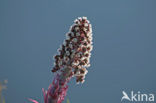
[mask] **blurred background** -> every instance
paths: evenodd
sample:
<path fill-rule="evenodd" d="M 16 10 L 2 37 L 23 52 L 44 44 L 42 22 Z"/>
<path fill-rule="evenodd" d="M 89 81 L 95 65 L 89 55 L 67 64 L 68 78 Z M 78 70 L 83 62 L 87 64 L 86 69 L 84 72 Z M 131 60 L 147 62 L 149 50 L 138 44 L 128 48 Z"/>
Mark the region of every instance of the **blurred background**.
<path fill-rule="evenodd" d="M 3 95 L 2 96 L 2 91 L 6 89 L 7 89 L 6 83 L 7 85 L 8 81 L 9 80 L 2 80 L 4 81 L 0 81 L 0 103 L 5 103 L 5 99 Z"/>
<path fill-rule="evenodd" d="M 91 66 L 88 70 L 85 83 L 82 85 L 76 85 L 74 78 L 70 83 L 68 93 L 66 99 L 69 97 L 70 103 L 119 103 L 121 99 L 123 90 L 130 92 L 131 90 L 138 91 L 142 93 L 156 93 L 156 0 L 0 0 L 0 80 L 2 81 L 8 78 L 7 90 L 1 92 L 2 93 L 6 103 L 30 103 L 26 98 L 32 98 L 37 100 L 41 103 L 43 103 L 43 97 L 41 88 L 47 89 L 53 78 L 53 74 L 51 72 L 53 65 L 53 55 L 57 53 L 56 51 L 63 42 L 65 35 L 68 31 L 74 20 L 75 19 L 80 16 L 87 16 L 93 27 L 94 46 L 91 59 Z"/>

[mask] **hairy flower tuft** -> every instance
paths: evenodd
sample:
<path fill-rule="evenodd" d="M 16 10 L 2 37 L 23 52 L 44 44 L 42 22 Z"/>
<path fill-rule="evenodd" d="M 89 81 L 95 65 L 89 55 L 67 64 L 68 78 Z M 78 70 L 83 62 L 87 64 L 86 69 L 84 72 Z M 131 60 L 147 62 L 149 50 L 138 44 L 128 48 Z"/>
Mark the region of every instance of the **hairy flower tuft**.
<path fill-rule="evenodd" d="M 54 56 L 55 61 L 54 65 L 55 63 L 54 69 L 53 67 L 52 72 L 56 72 L 63 75 L 67 79 L 72 77 L 76 77 L 76 82 L 79 83 L 79 82 L 83 83 L 84 81 L 85 76 L 87 73 L 88 72 L 86 68 L 88 68 L 90 65 L 90 59 L 92 47 L 92 29 L 91 25 L 87 19 L 87 17 L 79 17 L 79 18 L 75 20 L 73 25 L 71 27 L 69 31 L 66 35 L 66 38 L 64 42 L 58 50 L 58 54 Z"/>
<path fill-rule="evenodd" d="M 75 20 L 69 31 L 66 35 L 66 38 L 61 46 L 58 50 L 58 54 L 54 56 L 55 61 L 54 66 L 52 70 L 55 74 L 55 77 L 52 83 L 49 87 L 47 91 L 46 91 L 43 89 L 42 89 L 44 97 L 44 103 L 61 103 L 64 99 L 65 98 L 68 87 L 68 85 L 67 84 L 72 77 L 76 77 L 76 82 L 79 83 L 83 83 L 85 78 L 85 76 L 87 73 L 88 72 L 86 68 L 88 68 L 90 65 L 90 60 L 92 47 L 92 29 L 91 25 L 87 19 L 87 17 L 79 17 L 79 18 Z M 39 103 L 35 100 L 29 99 L 31 101 L 35 103 Z"/>

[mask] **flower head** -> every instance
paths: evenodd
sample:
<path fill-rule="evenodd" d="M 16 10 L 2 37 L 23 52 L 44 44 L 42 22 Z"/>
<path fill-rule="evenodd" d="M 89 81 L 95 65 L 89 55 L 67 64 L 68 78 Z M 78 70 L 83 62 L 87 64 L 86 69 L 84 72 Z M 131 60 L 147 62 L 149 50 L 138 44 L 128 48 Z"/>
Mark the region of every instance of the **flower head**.
<path fill-rule="evenodd" d="M 59 54 L 54 56 L 55 61 L 55 65 L 52 71 L 53 72 L 55 72 L 59 74 L 64 74 L 62 75 L 66 77 L 66 79 L 73 77 L 76 77 L 76 82 L 79 83 L 79 82 L 83 83 L 84 81 L 85 76 L 87 73 L 88 72 L 86 68 L 90 66 L 90 59 L 92 47 L 92 29 L 91 25 L 87 19 L 86 17 L 79 17 L 79 18 L 75 20 L 73 25 L 71 27 L 69 31 L 66 35 L 66 38 L 64 42 L 58 50 Z"/>
<path fill-rule="evenodd" d="M 88 68 L 90 65 L 90 59 L 92 47 L 92 29 L 91 25 L 87 19 L 86 17 L 79 17 L 79 18 L 75 20 L 69 31 L 66 35 L 66 38 L 64 42 L 58 50 L 59 53 L 58 54 L 54 56 L 55 61 L 54 66 L 52 70 L 55 74 L 55 77 L 52 83 L 49 87 L 47 91 L 43 90 L 44 99 L 44 103 L 61 103 L 64 99 L 65 98 L 68 87 L 68 85 L 67 84 L 72 77 L 76 77 L 76 82 L 79 83 L 81 82 L 82 83 L 84 82 L 85 76 L 87 73 L 88 72 L 86 68 Z M 29 99 L 31 101 L 35 103 L 39 103 L 35 100 Z"/>

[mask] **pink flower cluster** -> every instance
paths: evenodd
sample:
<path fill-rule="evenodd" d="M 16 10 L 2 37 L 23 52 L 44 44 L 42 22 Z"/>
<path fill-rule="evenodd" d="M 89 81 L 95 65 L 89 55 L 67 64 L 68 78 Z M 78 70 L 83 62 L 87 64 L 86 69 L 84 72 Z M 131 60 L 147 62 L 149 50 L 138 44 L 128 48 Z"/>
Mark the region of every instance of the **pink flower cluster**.
<path fill-rule="evenodd" d="M 52 72 L 56 72 L 64 75 L 66 79 L 72 77 L 76 77 L 76 82 L 79 83 L 79 82 L 83 83 L 84 81 L 85 75 L 86 75 L 88 71 L 85 69 L 90 66 L 90 59 L 91 53 L 90 53 L 92 49 L 92 29 L 91 25 L 87 19 L 86 17 L 79 17 L 79 18 L 75 20 L 73 25 L 71 27 L 69 31 L 66 35 L 66 39 L 63 44 L 64 45 L 61 45 L 60 49 L 58 49 L 59 54 L 55 56 L 54 55 L 55 60 L 54 67 L 52 71 Z"/>
<path fill-rule="evenodd" d="M 69 31 L 66 35 L 66 38 L 63 44 L 58 50 L 59 53 L 58 54 L 54 56 L 55 61 L 54 66 L 52 70 L 55 74 L 55 77 L 52 83 L 49 87 L 48 91 L 44 91 L 44 89 L 43 88 L 44 99 L 44 103 L 61 103 L 64 99 L 65 98 L 68 87 L 68 85 L 67 84 L 72 77 L 76 77 L 76 82 L 79 83 L 83 83 L 85 78 L 85 76 L 87 73 L 88 72 L 86 68 L 90 66 L 90 59 L 92 47 L 92 29 L 91 25 L 87 19 L 86 17 L 79 17 L 79 18 L 75 20 Z M 35 103 L 39 103 L 37 101 L 30 99 L 29 100 Z"/>

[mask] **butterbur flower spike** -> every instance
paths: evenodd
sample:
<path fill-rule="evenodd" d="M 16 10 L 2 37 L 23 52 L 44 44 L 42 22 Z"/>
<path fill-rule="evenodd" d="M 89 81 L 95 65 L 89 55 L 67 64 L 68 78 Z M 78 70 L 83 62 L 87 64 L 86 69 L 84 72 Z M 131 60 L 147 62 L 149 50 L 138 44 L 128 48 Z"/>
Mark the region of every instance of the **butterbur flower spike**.
<path fill-rule="evenodd" d="M 91 25 L 87 19 L 86 17 L 79 17 L 79 18 L 75 20 L 73 25 L 71 27 L 69 31 L 66 35 L 66 39 L 61 47 L 61 48 L 58 49 L 59 52 L 57 56 L 56 54 L 54 57 L 55 61 L 54 65 L 55 65 L 52 71 L 53 72 L 58 72 L 56 73 L 62 75 L 62 78 L 67 79 L 68 79 L 72 77 L 76 77 L 76 82 L 79 83 L 79 82 L 83 83 L 84 81 L 85 75 L 86 75 L 88 71 L 85 69 L 90 66 L 90 59 L 91 53 L 90 53 L 92 49 L 92 29 Z"/>
<path fill-rule="evenodd" d="M 79 83 L 83 83 L 85 78 L 85 76 L 87 73 L 88 72 L 86 68 L 88 68 L 90 65 L 90 61 L 92 46 L 92 28 L 90 23 L 87 19 L 87 17 L 80 17 L 74 21 L 74 23 L 69 30 L 70 31 L 66 34 L 66 38 L 61 46 L 58 50 L 58 54 L 54 56 L 55 62 L 52 71 L 55 75 L 55 77 L 52 83 L 49 87 L 48 91 L 44 91 L 44 89 L 43 88 L 44 99 L 44 103 L 62 103 L 62 102 L 64 99 L 65 98 L 68 87 L 67 83 L 69 82 L 72 77 L 76 77 L 76 82 Z"/>

